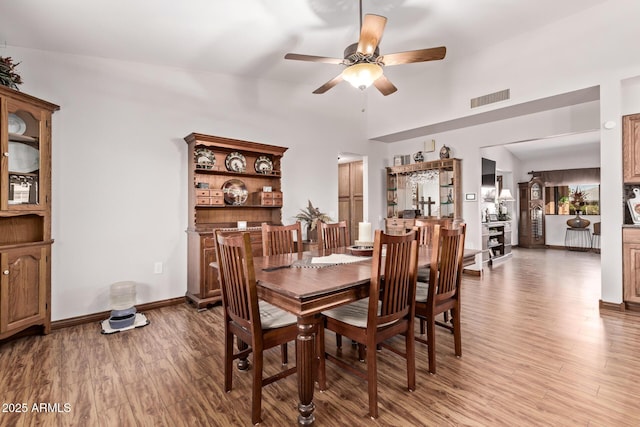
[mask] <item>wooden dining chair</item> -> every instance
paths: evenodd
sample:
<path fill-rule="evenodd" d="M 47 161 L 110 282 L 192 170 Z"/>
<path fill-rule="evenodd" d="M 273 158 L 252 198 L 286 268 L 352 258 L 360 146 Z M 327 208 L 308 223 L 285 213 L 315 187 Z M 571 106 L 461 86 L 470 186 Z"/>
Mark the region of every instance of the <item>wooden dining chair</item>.
<path fill-rule="evenodd" d="M 302 240 L 301 223 L 297 222 L 290 225 L 271 225 L 266 223 L 262 223 L 262 238 L 263 256 L 291 253 L 297 253 L 302 254 Z"/>
<path fill-rule="evenodd" d="M 415 311 L 416 317 L 426 322 L 427 341 L 417 336 L 416 340 L 428 345 L 429 373 L 436 374 L 435 355 L 435 325 L 443 326 L 453 332 L 455 352 L 456 356 L 461 357 L 460 287 L 462 278 L 464 245 L 466 232 L 466 224 L 461 224 L 453 229 L 436 226 L 433 230 L 430 266 L 430 274 L 428 283 L 422 282 L 417 282 Z M 451 312 L 451 323 L 443 323 L 436 320 L 438 314 Z"/>
<path fill-rule="evenodd" d="M 278 346 L 286 346 L 287 342 L 295 341 L 298 333 L 296 317 L 266 302 L 258 300 L 250 236 L 248 232 L 222 235 L 220 231 L 216 229 L 216 248 L 224 313 L 225 348 L 224 361 L 224 385 L 226 393 L 232 389 L 233 369 L 233 359 L 245 360 L 249 354 L 253 352 L 253 370 L 251 419 L 253 424 L 261 422 L 261 407 L 262 387 L 296 372 L 296 367 L 283 370 L 267 378 L 263 378 L 263 351 Z M 233 343 L 234 335 L 238 341 L 238 352 L 234 354 Z"/>
<path fill-rule="evenodd" d="M 412 392 L 415 388 L 415 353 L 414 330 L 416 275 L 418 255 L 417 236 L 415 231 L 399 236 L 385 234 L 380 230 L 376 230 L 369 292 L 369 297 L 340 307 L 323 312 L 325 319 L 325 328 L 334 332 L 352 339 L 366 346 L 366 373 L 327 351 L 326 358 L 348 371 L 368 381 L 369 414 L 373 419 L 378 417 L 377 392 L 377 345 L 387 348 L 406 359 L 408 389 Z M 405 349 L 390 346 L 382 342 L 397 335 L 405 335 Z M 320 372 L 324 372 L 324 359 L 320 357 Z M 383 258 L 383 246 L 386 246 L 386 254 Z M 322 339 L 320 346 L 325 346 Z"/>
<path fill-rule="evenodd" d="M 350 245 L 350 236 L 348 223 L 345 221 L 340 221 L 336 223 L 329 223 L 319 222 L 318 224 L 320 229 L 318 235 L 318 247 L 320 250 L 325 249 L 330 249 L 348 246 Z"/>

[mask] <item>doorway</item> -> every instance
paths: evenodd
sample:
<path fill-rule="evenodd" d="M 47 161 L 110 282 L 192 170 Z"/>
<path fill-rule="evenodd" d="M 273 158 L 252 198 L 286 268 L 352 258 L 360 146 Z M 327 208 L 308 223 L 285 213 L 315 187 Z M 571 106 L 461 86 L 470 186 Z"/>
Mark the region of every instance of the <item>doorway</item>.
<path fill-rule="evenodd" d="M 349 229 L 351 241 L 348 244 L 353 245 L 358 235 L 358 229 L 359 223 L 363 221 L 364 217 L 364 162 L 361 156 L 351 155 L 346 155 L 341 153 L 339 156 L 338 171 L 338 220 L 347 222 Z"/>

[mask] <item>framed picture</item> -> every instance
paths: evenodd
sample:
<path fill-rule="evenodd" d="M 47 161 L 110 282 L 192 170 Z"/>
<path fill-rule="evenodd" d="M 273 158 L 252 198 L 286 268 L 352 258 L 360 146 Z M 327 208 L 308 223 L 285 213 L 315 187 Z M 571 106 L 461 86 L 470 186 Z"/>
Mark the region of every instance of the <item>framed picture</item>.
<path fill-rule="evenodd" d="M 395 155 L 393 165 L 395 166 L 399 166 L 403 164 L 403 156 L 401 155 Z"/>
<path fill-rule="evenodd" d="M 496 214 L 489 214 L 488 217 L 490 222 L 497 221 L 498 221 L 498 215 Z"/>
<path fill-rule="evenodd" d="M 477 200 L 476 193 L 465 193 L 465 201 L 475 201 Z"/>

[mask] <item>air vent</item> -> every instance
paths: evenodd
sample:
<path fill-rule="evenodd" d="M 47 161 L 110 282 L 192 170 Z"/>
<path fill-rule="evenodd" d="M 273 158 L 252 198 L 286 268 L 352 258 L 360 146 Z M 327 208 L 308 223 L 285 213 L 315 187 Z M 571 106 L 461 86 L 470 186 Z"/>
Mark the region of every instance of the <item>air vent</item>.
<path fill-rule="evenodd" d="M 500 91 L 475 98 L 471 99 L 471 108 L 474 108 L 501 101 L 510 99 L 510 89 L 506 89 L 501 91 Z"/>

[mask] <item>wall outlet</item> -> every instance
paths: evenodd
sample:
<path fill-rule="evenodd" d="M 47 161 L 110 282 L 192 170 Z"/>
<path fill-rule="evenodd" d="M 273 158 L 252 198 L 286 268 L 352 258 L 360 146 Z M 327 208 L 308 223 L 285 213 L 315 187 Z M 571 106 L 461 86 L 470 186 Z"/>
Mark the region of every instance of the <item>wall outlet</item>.
<path fill-rule="evenodd" d="M 163 263 L 161 262 L 155 262 L 154 265 L 154 273 L 157 274 L 162 274 L 163 272 Z"/>

